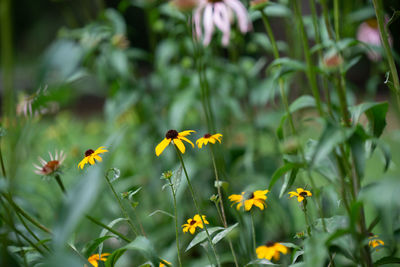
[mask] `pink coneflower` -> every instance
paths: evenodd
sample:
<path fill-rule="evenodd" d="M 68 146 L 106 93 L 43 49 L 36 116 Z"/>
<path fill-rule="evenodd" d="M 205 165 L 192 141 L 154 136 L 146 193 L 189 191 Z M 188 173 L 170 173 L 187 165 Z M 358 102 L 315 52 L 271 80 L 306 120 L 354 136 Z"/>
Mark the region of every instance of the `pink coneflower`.
<path fill-rule="evenodd" d="M 360 41 L 370 45 L 379 47 L 381 44 L 380 32 L 378 26 L 377 20 L 373 18 L 365 21 L 366 22 L 361 23 L 357 31 L 357 39 Z M 381 55 L 379 52 L 375 51 L 369 50 L 367 54 L 368 58 L 373 61 L 378 61 L 381 59 Z M 391 40 L 389 37 L 389 41 L 391 44 Z"/>
<path fill-rule="evenodd" d="M 61 165 L 65 159 L 66 156 L 62 150 L 59 154 L 56 150 L 54 158 L 50 152 L 49 151 L 50 161 L 45 161 L 43 158 L 39 157 L 39 159 L 41 166 L 39 166 L 35 164 L 33 164 L 36 169 L 34 172 L 37 174 L 42 175 L 48 175 L 52 174 L 59 169 Z"/>
<path fill-rule="evenodd" d="M 229 44 L 230 34 L 230 27 L 233 20 L 233 14 L 236 14 L 240 31 L 244 33 L 248 32 L 251 28 L 251 24 L 246 9 L 239 0 L 199 0 L 198 6 L 194 11 L 193 19 L 195 26 L 195 34 L 199 40 L 203 35 L 203 26 L 204 28 L 204 36 L 203 43 L 206 47 L 210 43 L 214 30 L 214 24 L 223 34 L 222 43 L 225 47 Z"/>

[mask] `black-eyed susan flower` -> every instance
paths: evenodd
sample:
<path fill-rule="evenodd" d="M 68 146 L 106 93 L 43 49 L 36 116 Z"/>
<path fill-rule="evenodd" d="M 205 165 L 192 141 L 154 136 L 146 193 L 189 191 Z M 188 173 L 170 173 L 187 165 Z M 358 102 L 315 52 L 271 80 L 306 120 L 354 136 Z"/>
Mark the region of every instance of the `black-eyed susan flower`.
<path fill-rule="evenodd" d="M 196 145 L 200 148 L 202 148 L 203 144 L 206 145 L 207 145 L 209 141 L 210 143 L 215 144 L 217 140 L 220 144 L 221 143 L 221 139 L 223 135 L 218 133 L 213 135 L 212 135 L 208 133 L 203 136 L 196 141 Z"/>
<path fill-rule="evenodd" d="M 99 257 L 99 254 L 95 254 L 91 255 L 88 259 L 88 261 L 92 266 L 97 267 L 98 267 L 98 261 L 104 261 L 104 263 L 107 259 L 106 257 L 110 255 L 110 253 L 102 253 Z"/>
<path fill-rule="evenodd" d="M 265 245 L 257 247 L 256 252 L 258 258 L 260 259 L 264 259 L 271 260 L 273 257 L 276 261 L 280 259 L 280 253 L 285 254 L 287 254 L 288 250 L 289 249 L 285 246 L 279 243 L 271 242 L 269 242 Z"/>
<path fill-rule="evenodd" d="M 163 263 L 163 262 L 167 263 L 170 267 L 171 266 L 173 265 L 169 262 L 163 259 L 162 261 L 163 261 L 162 263 L 160 260 L 159 267 L 164 267 L 167 265 Z"/>
<path fill-rule="evenodd" d="M 194 144 L 188 139 L 185 137 L 196 131 L 191 130 L 188 130 L 180 132 L 179 133 L 175 130 L 169 130 L 166 134 L 164 139 L 156 146 L 155 151 L 155 152 L 158 157 L 171 142 L 179 149 L 182 154 L 185 153 L 185 147 L 182 141 L 182 140 L 187 142 L 191 144 L 194 148 Z"/>
<path fill-rule="evenodd" d="M 183 231 L 185 233 L 189 231 L 193 235 L 197 227 L 198 227 L 203 229 L 203 224 L 202 220 L 203 219 L 203 220 L 205 224 L 209 224 L 210 223 L 206 220 L 206 216 L 204 215 L 202 215 L 202 219 L 199 214 L 196 214 L 194 217 L 187 220 L 187 223 L 182 225 Z"/>
<path fill-rule="evenodd" d="M 312 196 L 312 193 L 309 191 L 302 188 L 297 188 L 296 190 L 297 192 L 292 191 L 288 193 L 290 196 L 290 198 L 297 196 L 297 198 L 298 202 L 302 202 L 306 197 L 308 197 Z"/>
<path fill-rule="evenodd" d="M 245 211 L 249 211 L 252 207 L 253 205 L 259 208 L 262 210 L 267 206 L 265 201 L 267 198 L 266 194 L 270 191 L 268 190 L 258 190 L 253 192 L 246 198 L 245 193 L 246 192 L 242 192 L 239 196 L 239 194 L 233 194 L 229 196 L 229 200 L 233 202 L 233 204 L 231 205 L 237 204 L 237 210 L 239 210 L 244 204 Z"/>
<path fill-rule="evenodd" d="M 34 172 L 37 174 L 42 175 L 50 175 L 56 172 L 61 166 L 66 156 L 63 151 L 59 151 L 61 152 L 59 154 L 56 150 L 54 157 L 49 151 L 50 161 L 45 161 L 43 158 L 39 157 L 40 166 L 33 164 L 36 169 Z"/>
<path fill-rule="evenodd" d="M 86 164 L 89 163 L 90 165 L 94 165 L 95 164 L 95 160 L 101 162 L 102 160 L 102 159 L 99 155 L 103 153 L 107 152 L 109 151 L 104 148 L 106 147 L 101 146 L 94 151 L 94 150 L 90 149 L 85 152 L 85 156 L 84 158 L 78 165 L 79 168 L 83 169 Z"/>
<path fill-rule="evenodd" d="M 368 245 L 373 248 L 379 247 L 384 245 L 384 242 L 383 241 L 379 239 L 377 235 L 373 235 L 369 237 L 369 241 Z M 379 250 L 377 249 L 376 249 L 377 251 Z"/>

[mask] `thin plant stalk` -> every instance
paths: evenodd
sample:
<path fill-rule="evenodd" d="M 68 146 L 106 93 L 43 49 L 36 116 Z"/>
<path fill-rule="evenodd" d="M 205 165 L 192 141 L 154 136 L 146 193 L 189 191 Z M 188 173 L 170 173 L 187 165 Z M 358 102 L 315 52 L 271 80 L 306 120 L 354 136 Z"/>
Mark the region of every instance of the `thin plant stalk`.
<path fill-rule="evenodd" d="M 256 238 L 255 229 L 254 218 L 253 213 L 254 212 L 250 211 L 251 223 L 252 239 L 253 253 L 251 254 L 255 253 L 256 249 Z"/>
<path fill-rule="evenodd" d="M 297 138 L 297 132 L 293 122 L 292 114 L 291 114 L 289 106 L 287 97 L 285 93 L 284 86 L 284 80 L 280 77 L 279 83 L 281 94 L 281 98 L 284 105 L 285 110 L 288 116 L 290 126 L 292 134 Z M 260 10 L 264 24 L 273 49 L 273 53 L 275 58 L 276 59 L 280 58 L 278 47 L 271 27 L 267 16 L 263 9 Z M 326 232 L 327 230 L 321 205 L 320 202 L 321 202 L 318 192 L 316 196 L 318 201 L 316 201 L 318 210 L 320 214 L 322 221 L 323 228 Z M 309 178 L 312 187 L 316 189 L 316 186 L 311 172 L 309 166 L 307 168 L 307 174 Z M 306 162 L 304 151 L 300 145 L 299 149 L 303 162 Z"/>
<path fill-rule="evenodd" d="M 322 117 L 324 114 L 324 112 L 322 108 L 321 100 L 319 91 L 317 85 L 316 77 L 316 73 L 314 67 L 312 63 L 311 55 L 309 47 L 307 35 L 305 30 L 301 13 L 298 5 L 298 1 L 296 0 L 292 0 L 293 5 L 295 13 L 295 16 L 297 20 L 297 24 L 299 25 L 301 38 L 302 40 L 304 55 L 306 60 L 307 68 L 307 75 L 311 88 L 311 90 L 314 96 L 316 102 L 316 106 L 319 113 Z"/>
<path fill-rule="evenodd" d="M 225 228 L 229 227 L 228 226 L 225 213 L 221 189 L 218 172 L 214 154 L 213 150 L 211 147 L 211 143 L 209 147 L 213 165 L 216 180 L 217 184 L 218 198 L 220 206 L 221 211 L 220 213 L 217 205 L 217 210 L 221 217 L 224 227 Z M 234 259 L 235 265 L 237 267 L 239 266 L 238 263 L 235 251 L 231 241 L 228 237 L 228 242 Z"/>
<path fill-rule="evenodd" d="M 399 78 L 392 51 L 390 46 L 388 34 L 387 30 L 385 26 L 383 6 L 382 5 L 382 1 L 380 0 L 373 0 L 374 7 L 378 24 L 379 29 L 382 42 L 383 46 L 389 66 L 391 75 L 393 81 L 393 85 L 395 93 L 397 97 L 398 106 L 400 107 L 400 85 Z"/>
<path fill-rule="evenodd" d="M 334 8 L 334 24 L 336 37 L 336 41 L 339 41 L 340 39 L 340 32 L 339 13 L 339 2 L 338 0 L 334 0 L 334 4 L 333 2 Z"/>
<path fill-rule="evenodd" d="M 130 226 L 130 227 L 136 236 L 139 236 L 138 231 L 134 225 L 128 213 L 122 203 L 119 197 L 110 181 L 107 176 L 106 174 L 105 177 L 105 178 L 109 187 L 111 190 L 114 196 L 117 201 L 120 208 L 125 218 Z"/>
<path fill-rule="evenodd" d="M 308 218 L 307 209 L 307 200 L 304 198 L 302 202 L 303 207 L 302 209 L 304 214 L 305 220 L 307 227 L 307 233 L 310 238 L 311 236 L 311 225 Z"/>
<path fill-rule="evenodd" d="M 200 217 L 206 233 L 208 240 L 209 243 L 213 251 L 214 255 L 216 259 L 217 265 L 220 266 L 220 262 L 214 245 L 212 241 L 206 225 L 204 222 L 203 215 L 200 210 L 199 205 L 198 205 L 194 190 L 190 181 L 184 162 L 181 154 L 177 147 L 174 145 L 175 148 L 179 159 L 185 174 L 186 179 L 188 184 L 189 189 L 191 193 L 192 197 L 196 210 Z"/>
<path fill-rule="evenodd" d="M 66 191 L 65 186 L 64 186 L 60 176 L 57 172 L 54 177 L 55 177 L 56 181 L 60 188 L 63 193 L 66 194 Z"/>
<path fill-rule="evenodd" d="M 121 238 L 123 240 L 129 243 L 133 241 L 131 240 L 124 235 L 117 231 L 106 225 L 94 218 L 89 215 L 86 215 L 86 218 L 105 229 Z"/>
<path fill-rule="evenodd" d="M 179 238 L 178 225 L 177 208 L 176 200 L 176 196 L 174 188 L 174 185 L 169 180 L 170 184 L 171 190 L 173 196 L 174 212 L 175 229 L 176 241 L 177 250 L 179 266 L 182 267 L 181 253 L 180 251 Z"/>

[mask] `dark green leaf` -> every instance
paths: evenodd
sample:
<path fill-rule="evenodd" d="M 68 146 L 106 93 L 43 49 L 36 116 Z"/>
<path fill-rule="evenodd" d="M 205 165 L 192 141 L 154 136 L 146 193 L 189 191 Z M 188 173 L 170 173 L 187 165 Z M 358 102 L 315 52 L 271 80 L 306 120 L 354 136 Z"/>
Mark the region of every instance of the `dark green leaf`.
<path fill-rule="evenodd" d="M 186 249 L 186 251 L 187 251 L 193 247 L 207 239 L 207 235 L 205 231 L 203 230 L 194 237 Z M 212 227 L 207 229 L 210 235 L 217 231 L 223 230 L 226 228 L 220 227 Z"/>
<path fill-rule="evenodd" d="M 296 168 L 299 168 L 303 166 L 303 164 L 299 163 L 291 163 L 289 162 L 287 163 L 275 171 L 273 175 L 269 184 L 268 190 L 272 190 L 271 189 L 278 180 L 281 177 L 286 173 Z"/>
<path fill-rule="evenodd" d="M 215 244 L 216 244 L 227 235 L 240 223 L 235 223 L 235 224 L 227 228 L 215 235 L 213 239 L 212 238 L 212 243 Z"/>
<path fill-rule="evenodd" d="M 83 249 L 82 248 L 82 252 L 85 256 L 87 258 L 92 255 L 98 246 L 106 240 L 114 236 L 103 236 L 98 238 L 97 238 L 87 243 Z"/>
<path fill-rule="evenodd" d="M 376 261 L 374 265 L 379 266 L 379 265 L 394 264 L 400 264 L 400 258 L 392 257 L 393 256 L 390 256 L 382 258 L 377 261 Z"/>

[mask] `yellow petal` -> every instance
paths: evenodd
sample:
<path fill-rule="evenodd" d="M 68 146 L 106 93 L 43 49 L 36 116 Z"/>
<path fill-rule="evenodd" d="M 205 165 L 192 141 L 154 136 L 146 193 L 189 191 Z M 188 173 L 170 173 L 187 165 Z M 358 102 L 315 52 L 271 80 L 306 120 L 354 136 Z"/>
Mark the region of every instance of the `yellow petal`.
<path fill-rule="evenodd" d="M 180 139 L 174 139 L 174 141 L 173 141 L 176 146 L 180 151 L 183 155 L 185 152 L 185 147 L 183 143 Z"/>
<path fill-rule="evenodd" d="M 196 142 L 196 145 L 200 148 L 202 148 L 203 142 L 203 138 L 199 138 Z"/>
<path fill-rule="evenodd" d="M 195 230 L 195 227 L 190 227 L 190 233 L 193 234 L 194 234 Z"/>
<path fill-rule="evenodd" d="M 156 147 L 155 150 L 156 155 L 159 156 L 169 144 L 171 141 L 171 139 L 164 138 Z"/>
<path fill-rule="evenodd" d="M 246 212 L 247 211 L 249 211 L 252 207 L 254 203 L 254 200 L 252 199 L 248 199 L 250 200 L 246 200 L 244 203 Z"/>
<path fill-rule="evenodd" d="M 302 188 L 298 188 L 296 189 L 297 193 L 300 193 L 304 191 Z"/>
<path fill-rule="evenodd" d="M 178 136 L 178 140 L 179 139 L 183 140 L 191 144 L 194 149 L 194 144 L 188 139 L 186 137 Z"/>
<path fill-rule="evenodd" d="M 190 133 L 195 133 L 195 131 L 193 130 L 187 130 L 185 131 L 179 132 L 179 136 L 186 136 L 192 134 Z"/>
<path fill-rule="evenodd" d="M 264 202 L 261 200 L 254 200 L 254 205 L 258 207 L 259 208 L 261 209 L 259 210 L 263 210 L 264 208 Z"/>
<path fill-rule="evenodd" d="M 102 162 L 102 158 L 100 156 L 96 155 L 93 157 L 93 158 L 99 162 Z"/>
<path fill-rule="evenodd" d="M 95 163 L 94 158 L 92 155 L 88 157 L 88 162 L 92 165 L 96 164 Z"/>
<path fill-rule="evenodd" d="M 84 166 L 87 162 L 87 157 L 86 157 L 78 164 L 78 168 L 83 169 Z"/>
<path fill-rule="evenodd" d="M 213 144 L 215 144 L 216 140 L 215 138 L 211 137 L 210 139 L 209 137 L 209 142 Z"/>
<path fill-rule="evenodd" d="M 275 243 L 274 247 L 277 249 L 275 250 L 277 250 L 284 254 L 287 254 L 288 250 L 289 249 L 285 246 L 279 243 Z"/>
<path fill-rule="evenodd" d="M 304 199 L 304 197 L 300 195 L 298 197 L 298 202 L 302 202 Z"/>

